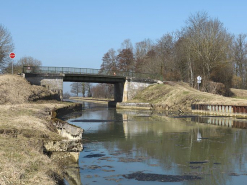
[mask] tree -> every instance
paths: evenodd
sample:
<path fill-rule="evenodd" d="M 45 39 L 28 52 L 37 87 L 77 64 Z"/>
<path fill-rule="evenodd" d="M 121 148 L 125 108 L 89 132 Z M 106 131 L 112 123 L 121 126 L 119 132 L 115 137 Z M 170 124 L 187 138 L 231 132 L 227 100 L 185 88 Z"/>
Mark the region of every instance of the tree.
<path fill-rule="evenodd" d="M 70 85 L 71 87 L 71 93 L 76 94 L 77 98 L 80 93 L 82 94 L 82 97 L 86 97 L 86 93 L 87 94 L 89 98 L 91 95 L 91 85 L 90 83 L 82 82 L 75 82 Z"/>
<path fill-rule="evenodd" d="M 23 57 L 18 60 L 16 64 L 14 64 L 13 70 L 15 74 L 20 73 L 23 71 L 23 66 L 41 66 L 42 64 L 42 62 L 41 61 L 30 56 L 26 56 L 28 57 Z M 11 73 L 12 67 L 10 62 L 9 64 L 6 68 L 5 70 L 7 73 Z"/>
<path fill-rule="evenodd" d="M 177 68 L 174 61 L 174 48 L 176 41 L 176 40 L 173 34 L 168 33 L 164 35 L 157 41 L 157 43 L 154 47 L 154 49 L 156 53 L 156 66 L 157 64 L 159 68 L 160 69 L 156 72 L 159 73 L 167 80 L 172 80 L 176 79 L 176 74 Z"/>
<path fill-rule="evenodd" d="M 92 97 L 91 86 L 91 84 L 89 83 L 87 83 L 88 86 L 87 97 Z"/>
<path fill-rule="evenodd" d="M 198 75 L 202 75 L 204 81 L 210 80 L 210 75 L 213 70 L 217 69 L 219 65 L 224 65 L 224 63 L 231 62 L 231 53 L 232 37 L 223 26 L 223 24 L 217 19 L 213 19 L 208 16 L 206 12 L 200 12 L 196 14 L 189 17 L 186 27 L 182 30 L 181 39 L 184 43 L 184 46 L 186 50 L 186 58 L 187 62 L 190 66 L 191 73 L 194 79 Z"/>
<path fill-rule="evenodd" d="M 71 91 L 70 92 L 74 94 L 76 94 L 77 98 L 80 92 L 81 92 L 80 83 L 79 82 L 75 82 L 70 85 L 71 87 Z"/>
<path fill-rule="evenodd" d="M 111 72 L 112 71 L 117 71 L 116 56 L 116 51 L 114 49 L 110 49 L 107 53 L 105 53 L 102 59 L 103 63 L 102 61 L 101 68 L 101 73 L 105 73 L 107 74 Z"/>
<path fill-rule="evenodd" d="M 6 66 L 11 60 L 9 57 L 9 55 L 14 49 L 14 45 L 12 41 L 12 38 L 9 32 L 6 28 L 1 25 L 0 26 L 0 73 L 3 73 L 4 69 Z"/>
<path fill-rule="evenodd" d="M 133 53 L 131 49 L 122 49 L 118 55 L 117 58 L 117 65 L 119 70 L 124 71 L 134 71 L 134 58 Z"/>
<path fill-rule="evenodd" d="M 124 40 L 121 44 L 121 49 L 119 50 L 128 49 L 129 49 L 133 51 L 133 46 L 130 39 L 128 39 Z"/>
<path fill-rule="evenodd" d="M 235 75 L 241 78 L 241 83 L 240 87 L 242 88 L 246 88 L 247 68 L 247 40 L 246 42 L 247 35 L 245 34 L 240 34 L 234 39 L 233 48 L 234 65 L 235 69 L 234 71 Z"/>
<path fill-rule="evenodd" d="M 22 58 L 18 60 L 17 65 L 22 66 L 41 66 L 42 64 L 42 62 L 41 61 L 30 56 L 26 56 L 28 57 L 22 57 Z"/>
<path fill-rule="evenodd" d="M 96 85 L 91 87 L 91 89 L 92 97 L 97 98 L 113 98 L 114 92 L 113 88 L 114 89 L 113 87 L 112 89 L 113 85 L 114 84 L 98 84 Z"/>
<path fill-rule="evenodd" d="M 69 99 L 70 97 L 70 96 L 69 92 L 65 92 L 64 94 L 63 92 L 63 99 Z"/>
<path fill-rule="evenodd" d="M 151 50 L 152 50 L 153 45 L 151 40 L 150 39 L 146 39 L 143 41 L 139 42 L 135 44 L 135 51 L 134 55 L 135 59 L 135 72 L 142 72 L 143 68 L 145 65 L 145 60 L 147 53 Z"/>

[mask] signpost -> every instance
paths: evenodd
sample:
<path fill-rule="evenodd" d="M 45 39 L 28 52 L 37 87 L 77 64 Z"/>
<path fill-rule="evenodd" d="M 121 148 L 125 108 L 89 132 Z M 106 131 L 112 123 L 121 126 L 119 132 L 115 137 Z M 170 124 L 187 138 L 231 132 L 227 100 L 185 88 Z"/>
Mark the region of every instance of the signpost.
<path fill-rule="evenodd" d="M 202 79 L 201 76 L 197 76 L 198 89 L 199 91 L 199 86 L 201 82 Z"/>
<path fill-rule="evenodd" d="M 9 57 L 12 59 L 16 58 L 15 57 L 15 52 L 14 54 L 13 52 L 9 54 Z M 13 64 L 14 60 L 12 60 L 12 75 L 13 73 Z"/>

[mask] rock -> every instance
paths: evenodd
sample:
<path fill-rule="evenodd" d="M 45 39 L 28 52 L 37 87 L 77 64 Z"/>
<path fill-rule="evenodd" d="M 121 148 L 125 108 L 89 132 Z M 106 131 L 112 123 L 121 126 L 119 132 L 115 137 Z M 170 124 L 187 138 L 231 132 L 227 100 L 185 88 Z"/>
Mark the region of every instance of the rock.
<path fill-rule="evenodd" d="M 83 146 L 81 142 L 81 140 L 63 140 L 61 141 L 48 141 L 44 142 L 44 145 L 45 151 L 52 152 L 79 152 L 83 150 Z"/>
<path fill-rule="evenodd" d="M 60 120 L 56 120 L 53 122 L 54 126 L 56 126 L 57 129 L 59 134 L 63 137 L 65 137 L 69 139 L 74 140 L 82 139 L 83 129 L 79 127 L 77 127 L 66 122 L 64 122 Z"/>

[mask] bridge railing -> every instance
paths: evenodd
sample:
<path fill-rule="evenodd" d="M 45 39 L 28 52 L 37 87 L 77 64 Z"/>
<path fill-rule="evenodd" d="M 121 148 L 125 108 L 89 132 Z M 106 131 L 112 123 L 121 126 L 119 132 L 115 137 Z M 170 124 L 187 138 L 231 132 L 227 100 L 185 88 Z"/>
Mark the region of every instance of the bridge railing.
<path fill-rule="evenodd" d="M 38 66 L 23 66 L 23 73 L 43 74 L 84 74 L 99 75 L 116 76 L 133 77 L 145 79 L 160 79 L 160 75 L 159 74 L 143 73 L 139 73 L 123 71 L 109 71 L 97 69 L 86 68 L 82 68 L 64 67 L 56 67 Z"/>

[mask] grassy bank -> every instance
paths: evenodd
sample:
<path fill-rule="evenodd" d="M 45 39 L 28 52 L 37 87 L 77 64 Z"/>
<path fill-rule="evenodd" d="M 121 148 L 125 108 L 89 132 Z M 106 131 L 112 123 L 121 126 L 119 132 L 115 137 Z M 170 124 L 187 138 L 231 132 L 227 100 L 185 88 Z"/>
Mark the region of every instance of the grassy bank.
<path fill-rule="evenodd" d="M 0 144 L 1 148 L 0 155 L 0 185 L 11 184 L 27 184 L 54 185 L 58 183 L 58 181 L 62 179 L 63 173 L 63 164 L 53 160 L 43 153 L 43 142 L 47 140 L 61 140 L 63 139 L 57 132 L 51 121 L 50 111 L 55 108 L 61 108 L 69 105 L 69 103 L 63 103 L 54 101 L 50 102 L 45 101 L 43 102 L 32 102 L 32 98 L 38 99 L 41 97 L 46 97 L 52 95 L 53 93 L 44 89 L 44 88 L 36 86 L 31 86 L 26 80 L 21 77 L 12 75 L 0 75 Z"/>
<path fill-rule="evenodd" d="M 239 98 L 232 98 L 226 97 L 219 95 L 203 92 L 190 87 L 188 84 L 181 82 L 167 82 L 169 83 L 151 85 L 136 95 L 135 98 L 127 102 L 138 102 L 136 103 L 144 102 L 151 103 L 159 107 L 159 105 L 167 105 L 169 108 L 169 110 L 178 110 L 180 109 L 186 111 L 191 111 L 191 103 L 205 103 L 211 104 L 234 105 L 247 105 L 247 100 L 244 99 L 247 94 L 245 90 L 237 90 L 233 89 L 233 92 L 237 94 L 234 96 Z"/>

